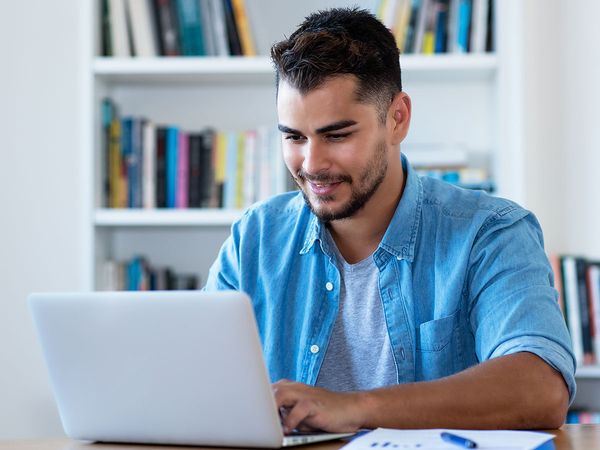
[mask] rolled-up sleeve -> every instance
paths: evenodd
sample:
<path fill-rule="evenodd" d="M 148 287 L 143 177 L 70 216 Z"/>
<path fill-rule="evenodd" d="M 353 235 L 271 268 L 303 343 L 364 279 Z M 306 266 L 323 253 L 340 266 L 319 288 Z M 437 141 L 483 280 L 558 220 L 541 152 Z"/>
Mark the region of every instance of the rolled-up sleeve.
<path fill-rule="evenodd" d="M 503 215 L 497 214 L 489 218 L 480 230 L 472 250 L 468 282 L 468 296 L 470 300 L 470 321 L 475 338 L 477 358 L 481 361 L 518 352 L 529 352 L 537 355 L 562 374 L 569 391 L 570 403 L 574 399 L 576 391 L 575 372 L 575 360 L 568 331 L 557 301 L 557 292 L 553 286 L 553 273 L 544 250 L 541 229 L 534 215 L 521 209 L 515 209 Z"/>

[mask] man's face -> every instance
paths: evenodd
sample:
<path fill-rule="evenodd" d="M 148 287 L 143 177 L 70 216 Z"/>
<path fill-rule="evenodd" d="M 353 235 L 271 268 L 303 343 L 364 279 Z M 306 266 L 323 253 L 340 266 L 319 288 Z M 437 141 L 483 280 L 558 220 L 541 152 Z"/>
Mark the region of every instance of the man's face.
<path fill-rule="evenodd" d="M 303 95 L 284 81 L 279 86 L 278 103 L 279 127 L 282 132 L 284 161 L 301 190 L 308 205 L 318 218 L 326 222 L 351 217 L 361 210 L 377 191 L 387 173 L 389 153 L 387 149 L 386 127 L 379 122 L 377 108 L 374 104 L 357 102 L 355 94 L 357 85 L 356 78 L 349 76 L 339 76 L 328 81 L 316 89 Z"/>

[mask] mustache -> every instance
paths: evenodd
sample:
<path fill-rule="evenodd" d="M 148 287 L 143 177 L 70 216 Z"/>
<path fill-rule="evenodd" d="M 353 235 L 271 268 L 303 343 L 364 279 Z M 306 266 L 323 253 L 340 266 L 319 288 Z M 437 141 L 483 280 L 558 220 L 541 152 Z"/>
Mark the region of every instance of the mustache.
<path fill-rule="evenodd" d="M 305 171 L 301 169 L 295 174 L 297 179 L 306 181 L 314 183 L 321 183 L 328 184 L 340 182 L 345 182 L 352 183 L 352 178 L 348 175 L 341 175 L 331 174 L 326 172 L 322 172 L 315 174 L 310 174 Z"/>

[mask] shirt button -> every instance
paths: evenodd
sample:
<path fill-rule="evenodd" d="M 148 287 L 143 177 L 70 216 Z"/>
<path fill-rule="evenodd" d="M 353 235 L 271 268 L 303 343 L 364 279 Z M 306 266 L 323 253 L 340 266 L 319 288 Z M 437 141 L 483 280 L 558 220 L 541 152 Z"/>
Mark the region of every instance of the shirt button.
<path fill-rule="evenodd" d="M 331 282 L 327 282 L 325 286 L 327 291 L 332 291 L 333 289 L 333 284 Z"/>
<path fill-rule="evenodd" d="M 318 345 L 312 345 L 310 348 L 311 353 L 315 354 L 318 353 L 320 349 Z"/>

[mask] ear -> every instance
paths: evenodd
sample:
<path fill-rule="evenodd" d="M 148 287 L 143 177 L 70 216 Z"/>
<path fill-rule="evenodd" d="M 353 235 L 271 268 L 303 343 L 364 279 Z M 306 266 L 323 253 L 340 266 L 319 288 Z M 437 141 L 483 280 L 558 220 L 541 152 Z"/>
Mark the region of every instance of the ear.
<path fill-rule="evenodd" d="M 391 134 L 391 143 L 394 145 L 401 143 L 407 135 L 410 123 L 411 113 L 411 99 L 405 92 L 399 92 L 394 98 L 388 110 L 388 123 Z"/>

